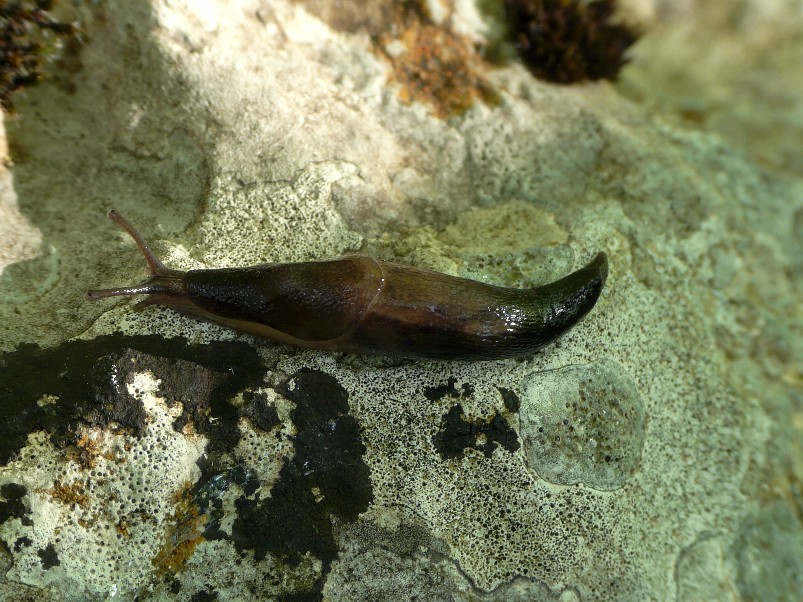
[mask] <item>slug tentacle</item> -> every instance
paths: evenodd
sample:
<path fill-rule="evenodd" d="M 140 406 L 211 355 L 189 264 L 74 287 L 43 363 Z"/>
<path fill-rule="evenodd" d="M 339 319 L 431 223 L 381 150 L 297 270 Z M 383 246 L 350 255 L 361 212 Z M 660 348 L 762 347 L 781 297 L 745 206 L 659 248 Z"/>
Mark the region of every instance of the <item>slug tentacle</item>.
<path fill-rule="evenodd" d="M 159 304 L 257 336 L 300 347 L 358 353 L 381 354 L 415 358 L 482 360 L 528 356 L 569 330 L 592 309 L 600 295 L 608 273 L 607 255 L 599 253 L 588 265 L 555 282 L 528 290 L 501 287 L 357 255 L 328 260 L 288 264 L 266 264 L 241 268 L 201 269 L 184 272 L 166 268 L 128 222 L 113 210 L 107 215 L 133 238 L 147 261 L 151 276 L 139 285 L 88 292 L 89 299 L 142 294 L 149 296 L 134 307 Z"/>
<path fill-rule="evenodd" d="M 123 228 L 132 238 L 145 258 L 151 275 L 148 279 L 136 285 L 109 289 L 90 290 L 86 293 L 89 300 L 96 300 L 116 296 L 125 296 L 145 294 L 158 296 L 139 303 L 135 307 L 140 308 L 151 304 L 158 303 L 161 295 L 181 295 L 183 291 L 183 280 L 184 272 L 167 268 L 153 252 L 137 230 L 115 210 L 111 208 L 107 213 L 108 218 Z"/>
<path fill-rule="evenodd" d="M 122 227 L 131 237 L 135 242 L 145 258 L 151 273 L 153 275 L 170 271 L 153 252 L 136 229 L 115 210 L 111 209 L 107 213 L 108 218 Z"/>
<path fill-rule="evenodd" d="M 155 283 L 151 277 L 141 284 L 128 287 L 123 287 L 108 289 L 97 289 L 88 291 L 87 296 L 89 300 L 96 300 L 116 296 L 125 296 L 145 294 L 149 295 L 153 294 L 171 292 L 168 287 L 160 283 Z"/>

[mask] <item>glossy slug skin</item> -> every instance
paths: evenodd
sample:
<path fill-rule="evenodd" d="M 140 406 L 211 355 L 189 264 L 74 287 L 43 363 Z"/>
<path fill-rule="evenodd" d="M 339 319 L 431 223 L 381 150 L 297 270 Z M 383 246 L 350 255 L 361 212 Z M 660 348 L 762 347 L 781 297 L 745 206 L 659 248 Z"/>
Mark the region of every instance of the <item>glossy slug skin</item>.
<path fill-rule="evenodd" d="M 600 252 L 588 265 L 553 283 L 530 289 L 505 288 L 357 255 L 330 260 L 289 264 L 267 264 L 250 267 L 180 271 L 168 269 L 156 258 L 134 228 L 112 210 L 108 215 L 134 238 L 148 263 L 152 276 L 137 286 L 88 292 L 91 300 L 113 296 L 143 294 L 149 295 L 138 307 L 156 303 L 257 336 L 300 347 L 415 358 L 481 360 L 508 358 L 532 354 L 567 331 L 592 309 L 600 295 L 607 275 L 607 257 Z"/>

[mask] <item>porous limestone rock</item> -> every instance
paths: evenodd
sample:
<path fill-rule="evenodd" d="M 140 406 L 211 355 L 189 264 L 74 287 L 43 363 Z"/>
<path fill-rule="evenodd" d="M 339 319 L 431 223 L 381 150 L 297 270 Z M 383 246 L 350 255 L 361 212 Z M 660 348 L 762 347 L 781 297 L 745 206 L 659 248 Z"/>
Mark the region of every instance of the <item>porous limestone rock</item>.
<path fill-rule="evenodd" d="M 2 598 L 33 600 L 239 600 L 289 597 L 335 600 L 501 600 L 790 599 L 803 573 L 803 348 L 801 298 L 803 187 L 800 146 L 765 135 L 758 153 L 728 123 L 763 124 L 762 99 L 750 92 L 730 119 L 725 100 L 707 125 L 708 100 L 688 109 L 671 104 L 676 39 L 696 40 L 698 52 L 740 44 L 722 20 L 701 40 L 686 33 L 691 3 L 675 14 L 662 2 L 624 3 L 651 21 L 619 88 L 609 82 L 561 87 L 537 82 L 520 63 L 492 66 L 476 55 L 476 42 L 499 36 L 481 1 L 428 2 L 441 46 L 426 47 L 397 4 L 278 0 L 117 0 L 80 7 L 84 44 L 76 56 L 51 66 L 51 79 L 15 98 L 18 115 L 5 121 L 10 156 L 0 176 L 0 544 Z M 493 362 L 430 362 L 301 351 L 248 337 L 156 307 L 135 313 L 129 300 L 86 302 L 86 289 L 134 283 L 144 275 L 144 262 L 129 239 L 103 217 L 113 206 L 137 226 L 171 268 L 218 267 L 325 258 L 356 251 L 506 286 L 533 286 L 558 278 L 604 249 L 610 257 L 610 276 L 598 305 L 576 329 L 531 358 Z M 465 82 L 446 93 L 469 98 L 467 111 L 440 89 L 413 89 L 398 66 L 436 69 L 418 79 L 433 85 L 444 46 L 467 64 Z M 751 64 L 751 77 L 777 82 L 794 63 Z M 778 2 L 786 31 L 802 31 L 798 2 Z M 719 73 L 712 68 L 707 82 L 691 77 L 704 100 L 716 97 Z M 787 91 L 800 111 L 799 77 Z M 780 22 L 770 10 L 761 27 Z"/>

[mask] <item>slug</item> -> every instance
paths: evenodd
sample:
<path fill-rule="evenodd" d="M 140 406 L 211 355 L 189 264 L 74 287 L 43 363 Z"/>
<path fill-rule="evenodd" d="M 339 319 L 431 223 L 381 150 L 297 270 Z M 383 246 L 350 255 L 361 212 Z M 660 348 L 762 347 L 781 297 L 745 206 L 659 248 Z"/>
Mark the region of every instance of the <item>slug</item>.
<path fill-rule="evenodd" d="M 148 264 L 151 276 L 138 285 L 87 292 L 90 300 L 129 295 L 149 295 L 134 307 L 158 304 L 250 334 L 297 347 L 356 353 L 432 359 L 490 360 L 525 356 L 534 353 L 570 329 L 592 309 L 601 293 L 608 271 L 606 254 L 600 252 L 588 265 L 553 283 L 529 289 L 506 288 L 357 255 L 328 260 L 285 264 L 268 264 L 238 268 L 176 270 L 165 267 L 134 228 L 113 209 L 107 215 L 133 238 Z"/>

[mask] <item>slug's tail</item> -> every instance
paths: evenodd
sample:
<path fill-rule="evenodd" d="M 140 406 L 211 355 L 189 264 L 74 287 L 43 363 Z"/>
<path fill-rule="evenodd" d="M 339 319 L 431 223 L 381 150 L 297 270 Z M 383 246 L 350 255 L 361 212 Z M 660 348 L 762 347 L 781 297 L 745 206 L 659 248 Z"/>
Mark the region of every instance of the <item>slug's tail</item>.
<path fill-rule="evenodd" d="M 140 284 L 108 289 L 91 290 L 87 292 L 87 298 L 92 301 L 115 296 L 126 296 L 144 294 L 150 295 L 157 294 L 180 294 L 183 290 L 183 272 L 167 268 L 153 252 L 136 229 L 112 208 L 107 214 L 110 220 L 122 227 L 133 239 L 146 260 L 151 276 Z M 145 300 L 137 305 L 137 307 L 148 305 L 155 301 Z"/>

